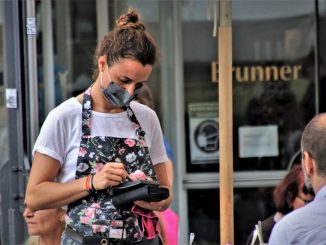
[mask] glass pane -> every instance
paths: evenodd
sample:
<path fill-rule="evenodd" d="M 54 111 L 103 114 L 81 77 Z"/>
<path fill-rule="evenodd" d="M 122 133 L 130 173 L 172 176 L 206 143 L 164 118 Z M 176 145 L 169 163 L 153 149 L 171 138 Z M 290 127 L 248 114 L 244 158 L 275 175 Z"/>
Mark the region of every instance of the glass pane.
<path fill-rule="evenodd" d="M 9 159 L 8 137 L 7 119 L 8 121 L 7 115 L 7 111 L 5 99 L 5 90 L 3 72 L 4 74 L 3 47 L 3 41 L 4 37 L 3 30 L 3 1 L 0 1 L 0 157 L 0 169 Z"/>
<path fill-rule="evenodd" d="M 314 2 L 308 1 L 234 1 L 233 6 L 233 20 L 232 24 L 233 42 L 233 116 L 234 128 L 233 132 L 234 166 L 234 171 L 251 170 L 275 170 L 286 169 L 291 159 L 300 148 L 300 137 L 303 127 L 316 112 L 315 69 L 315 59 Z M 218 90 L 216 81 L 218 77 L 217 51 L 217 39 L 212 36 L 213 28 L 213 20 L 206 20 L 207 2 L 195 1 L 189 1 L 184 4 L 182 9 L 184 57 L 185 103 L 187 136 L 186 140 L 187 152 L 187 172 L 203 172 L 218 171 L 219 144 L 218 139 L 219 128 L 218 121 Z"/>
<path fill-rule="evenodd" d="M 195 232 L 195 238 L 194 245 L 220 244 L 220 240 L 219 189 L 208 189 L 206 190 L 188 190 L 188 206 L 189 210 L 188 214 L 189 220 L 189 232 Z M 234 228 L 235 244 L 245 244 L 255 224 L 257 224 L 258 220 L 263 220 L 273 214 L 276 211 L 273 205 L 272 194 L 273 188 L 243 188 L 243 189 L 234 189 Z"/>
<path fill-rule="evenodd" d="M 218 141 L 217 110 L 217 101 L 218 91 L 216 83 L 213 83 L 211 79 L 211 63 L 217 59 L 217 42 L 216 37 L 213 37 L 213 20 L 208 20 L 207 15 L 208 1 L 200 1 L 190 0 L 182 4 L 181 14 L 182 18 L 182 39 L 183 51 L 184 73 L 185 108 L 186 146 L 187 172 L 195 172 L 218 171 Z"/>
<path fill-rule="evenodd" d="M 320 0 L 318 1 L 319 7 L 319 30 L 318 28 L 319 34 L 319 72 L 320 78 L 319 76 L 320 85 L 319 89 L 320 93 L 320 112 L 322 112 L 326 111 L 326 96 L 323 96 L 323 91 L 326 91 L 326 45 L 324 45 L 326 42 L 326 0 Z"/>
<path fill-rule="evenodd" d="M 300 138 L 303 127 L 315 113 L 315 59 L 314 2 L 306 1 L 283 1 L 263 2 L 251 1 L 245 2 L 237 1 L 234 6 L 235 21 L 233 26 L 234 40 L 234 89 L 233 94 L 234 100 L 234 142 L 235 170 L 267 170 L 286 169 L 292 156 L 300 149 Z M 257 13 L 249 18 L 245 18 L 246 6 L 254 8 L 251 13 Z"/>
<path fill-rule="evenodd" d="M 73 0 L 65 1 L 57 0 L 52 2 L 53 35 L 54 63 L 55 105 L 59 104 L 63 101 L 84 91 L 92 82 L 91 78 L 93 65 L 93 56 L 97 43 L 96 12 L 96 1 L 90 0 Z M 44 107 L 46 96 L 44 89 L 45 80 L 44 73 L 43 58 L 45 54 L 43 50 L 44 34 L 40 24 L 40 29 L 37 38 L 38 72 L 39 106 L 40 124 L 42 124 L 46 116 L 46 112 Z M 38 23 L 42 23 L 42 18 L 46 18 L 42 14 L 42 1 L 37 3 L 36 9 L 38 18 Z"/>
<path fill-rule="evenodd" d="M 71 0 L 67 1 L 55 0 L 52 7 L 53 11 L 52 15 L 53 21 L 53 33 L 55 86 L 55 90 L 56 105 L 69 98 L 77 95 L 84 91 L 92 83 L 93 57 L 98 42 L 97 35 L 96 1 L 90 0 Z M 121 14 L 126 12 L 130 8 L 134 8 L 139 12 L 141 19 L 146 25 L 147 29 L 153 36 L 159 47 L 160 33 L 158 6 L 158 1 L 144 0 L 126 1 L 118 1 L 112 1 L 108 3 L 108 15 L 110 19 L 110 29 L 114 26 L 115 21 Z M 44 84 L 42 54 L 42 31 L 40 28 L 38 36 L 38 60 L 40 121 L 41 125 L 45 118 L 44 103 Z M 153 91 L 157 114 L 161 114 L 160 102 L 161 98 L 160 90 L 161 80 L 160 66 L 158 62 L 154 68 L 151 76 L 148 82 Z M 41 24 L 41 2 L 38 2 L 37 9 Z"/>

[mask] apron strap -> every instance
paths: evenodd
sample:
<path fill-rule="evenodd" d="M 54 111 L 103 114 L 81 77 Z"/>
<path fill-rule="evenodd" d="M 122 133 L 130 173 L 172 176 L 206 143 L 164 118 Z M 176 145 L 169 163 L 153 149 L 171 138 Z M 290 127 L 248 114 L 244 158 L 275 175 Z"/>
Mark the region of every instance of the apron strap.
<path fill-rule="evenodd" d="M 133 111 L 130 106 L 123 107 L 127 112 L 127 114 L 132 123 L 134 130 L 135 128 L 136 134 L 139 140 L 144 141 L 145 139 L 145 132 L 146 131 L 142 130 L 141 126 L 136 117 Z"/>
<path fill-rule="evenodd" d="M 92 86 L 90 86 L 84 93 L 83 97 L 82 114 L 82 138 L 89 138 L 91 135 L 91 90 Z"/>
<path fill-rule="evenodd" d="M 82 138 L 90 138 L 91 136 L 91 108 L 92 110 L 91 101 L 91 90 L 92 86 L 90 86 L 84 93 L 83 99 L 82 112 Z M 133 111 L 130 106 L 125 106 L 127 107 L 121 107 L 126 111 L 128 116 L 132 123 L 132 125 L 136 132 L 136 134 L 139 140 L 144 141 L 145 139 L 145 132 L 141 127 Z"/>

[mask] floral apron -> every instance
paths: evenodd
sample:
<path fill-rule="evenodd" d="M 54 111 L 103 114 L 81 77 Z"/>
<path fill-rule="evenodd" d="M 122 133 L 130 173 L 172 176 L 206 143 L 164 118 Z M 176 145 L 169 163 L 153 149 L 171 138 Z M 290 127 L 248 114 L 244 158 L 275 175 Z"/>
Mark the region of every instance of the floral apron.
<path fill-rule="evenodd" d="M 82 110 L 82 135 L 76 169 L 76 179 L 81 178 L 88 175 L 97 173 L 108 162 L 122 162 L 128 174 L 140 169 L 146 176 L 156 180 L 156 174 L 150 157 L 148 148 L 145 145 L 145 133 L 142 129 L 131 108 L 127 106 L 126 110 L 129 118 L 136 132 L 138 139 L 124 138 L 120 138 L 105 136 L 99 136 L 91 137 L 91 87 L 84 94 L 84 98 Z M 112 200 L 106 189 L 91 194 L 81 199 L 69 204 L 66 219 L 67 225 L 71 228 L 84 236 L 98 235 L 118 241 L 124 240 L 131 243 L 139 241 L 143 238 L 139 223 L 136 216 L 132 212 L 128 211 L 120 210 L 114 207 Z M 63 237 L 62 244 L 76 244 L 68 238 Z"/>

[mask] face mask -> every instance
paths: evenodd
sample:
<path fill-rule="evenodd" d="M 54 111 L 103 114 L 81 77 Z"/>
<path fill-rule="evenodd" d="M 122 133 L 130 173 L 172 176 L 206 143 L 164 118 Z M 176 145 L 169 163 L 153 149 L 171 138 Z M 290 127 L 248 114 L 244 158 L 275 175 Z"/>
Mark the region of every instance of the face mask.
<path fill-rule="evenodd" d="M 102 71 L 100 75 L 101 83 L 101 90 L 104 95 L 109 102 L 113 105 L 119 107 L 124 107 L 129 106 L 130 102 L 136 98 L 141 92 L 142 88 L 140 87 L 135 89 L 134 93 L 135 94 L 131 95 L 122 87 L 113 82 L 109 76 L 110 81 L 109 85 L 105 88 L 102 87 Z"/>

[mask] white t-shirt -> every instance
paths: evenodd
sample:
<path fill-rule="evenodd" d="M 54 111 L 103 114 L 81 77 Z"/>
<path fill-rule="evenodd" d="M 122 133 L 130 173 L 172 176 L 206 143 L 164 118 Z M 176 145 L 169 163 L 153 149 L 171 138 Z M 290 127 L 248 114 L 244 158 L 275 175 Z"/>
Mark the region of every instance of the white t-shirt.
<path fill-rule="evenodd" d="M 51 111 L 48 115 L 41 129 L 40 133 L 34 146 L 33 153 L 38 152 L 49 156 L 59 161 L 61 166 L 60 172 L 57 176 L 56 181 L 61 182 L 68 182 L 75 178 L 76 167 L 82 131 L 82 106 L 76 98 L 70 98 Z M 153 110 L 137 102 L 131 102 L 130 106 L 133 110 L 142 128 L 145 132 L 145 144 L 148 146 L 151 158 L 154 165 L 168 160 L 164 144 L 160 123 L 156 114 Z M 123 138 L 130 138 L 137 139 L 136 133 L 126 112 L 116 113 L 112 114 L 108 113 L 103 113 L 92 111 L 91 124 L 91 136 L 107 136 Z"/>

